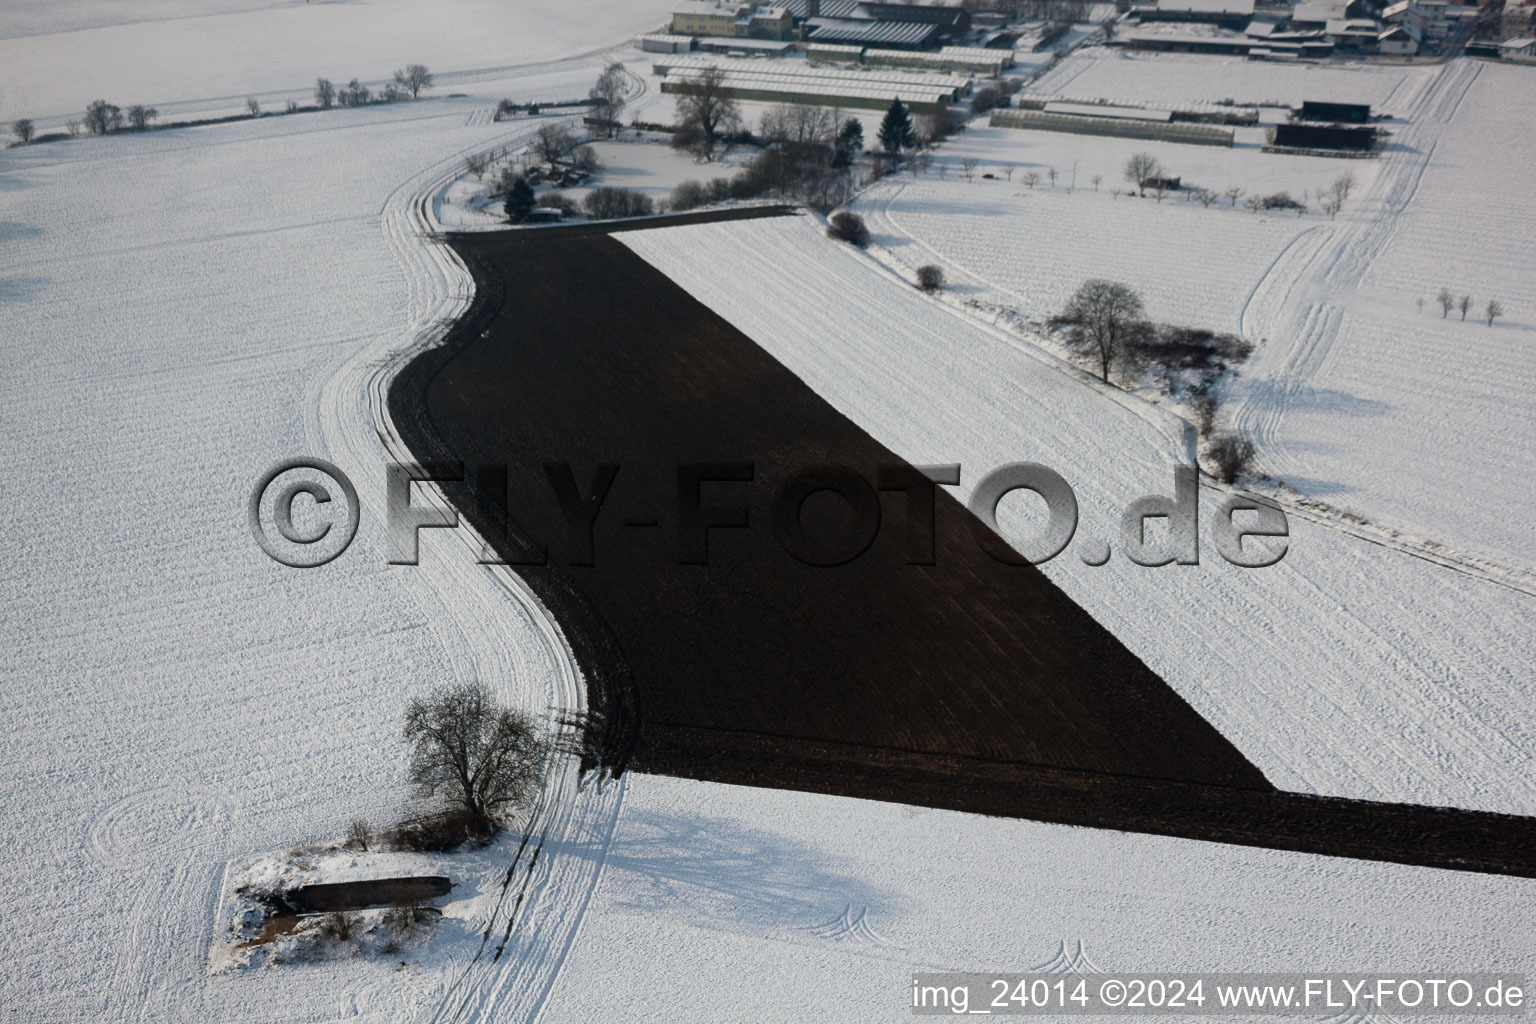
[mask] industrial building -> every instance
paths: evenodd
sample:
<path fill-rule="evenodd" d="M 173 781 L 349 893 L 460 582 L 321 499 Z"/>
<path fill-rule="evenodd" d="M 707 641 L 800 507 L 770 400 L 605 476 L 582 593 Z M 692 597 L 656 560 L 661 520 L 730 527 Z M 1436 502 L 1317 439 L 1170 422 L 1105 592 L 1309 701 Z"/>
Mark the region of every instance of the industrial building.
<path fill-rule="evenodd" d="M 671 34 L 677 35 L 778 40 L 790 40 L 793 36 L 793 18 L 788 8 L 781 6 L 766 6 L 717 0 L 682 0 L 671 11 Z"/>

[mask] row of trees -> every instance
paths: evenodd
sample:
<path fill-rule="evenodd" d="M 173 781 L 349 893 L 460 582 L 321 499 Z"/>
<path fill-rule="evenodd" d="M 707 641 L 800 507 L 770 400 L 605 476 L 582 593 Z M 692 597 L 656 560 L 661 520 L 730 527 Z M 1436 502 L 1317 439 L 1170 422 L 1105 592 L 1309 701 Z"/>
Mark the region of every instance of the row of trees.
<path fill-rule="evenodd" d="M 412 64 L 395 72 L 394 79 L 377 97 L 355 78 L 339 89 L 329 79 L 317 78 L 314 94 L 320 109 L 328 109 L 339 103 L 344 106 L 356 106 L 376 100 L 387 102 L 403 99 L 407 94 L 413 99 L 418 98 L 421 90 L 432 85 L 432 75 L 425 65 Z M 94 135 L 103 135 L 128 128 L 145 131 L 158 116 L 158 109 L 144 105 L 133 105 L 124 109 L 103 99 L 97 99 L 88 104 L 80 121 L 70 121 L 67 126 L 71 135 L 77 135 L 82 128 Z M 12 133 L 21 144 L 29 144 L 35 137 L 35 124 L 31 119 L 22 118 L 12 122 Z M 247 109 L 253 118 L 262 115 L 261 106 L 253 96 L 246 100 Z M 287 105 L 290 112 L 298 108 L 294 102 Z"/>
<path fill-rule="evenodd" d="M 1442 309 L 1442 317 L 1447 318 L 1453 309 L 1459 310 L 1463 323 L 1474 306 L 1474 301 L 1470 295 L 1464 294 L 1458 297 L 1447 288 L 1443 287 L 1435 298 Z M 1496 319 L 1504 314 L 1503 306 L 1495 299 L 1489 299 L 1482 308 L 1482 315 L 1490 328 Z M 1421 298 L 1418 303 L 1422 310 L 1423 303 Z"/>
<path fill-rule="evenodd" d="M 339 88 L 330 80 L 323 77 L 317 78 L 314 89 L 315 101 L 321 110 L 330 109 L 335 106 L 352 107 L 364 105 L 373 102 L 395 102 L 406 98 L 417 99 L 422 90 L 431 86 L 434 78 L 426 66 L 421 64 L 411 64 L 396 71 L 392 80 L 376 96 L 369 87 L 355 78 Z"/>

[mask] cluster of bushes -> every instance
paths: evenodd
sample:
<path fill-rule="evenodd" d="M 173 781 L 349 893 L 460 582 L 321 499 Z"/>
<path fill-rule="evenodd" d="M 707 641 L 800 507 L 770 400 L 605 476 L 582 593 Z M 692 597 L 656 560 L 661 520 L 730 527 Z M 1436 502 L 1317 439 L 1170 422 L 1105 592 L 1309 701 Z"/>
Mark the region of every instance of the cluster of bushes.
<path fill-rule="evenodd" d="M 1258 209 L 1267 210 L 1302 210 L 1306 208 L 1305 204 L 1291 196 L 1286 190 L 1268 195 L 1256 197 Z"/>
<path fill-rule="evenodd" d="M 600 220 L 619 219 L 654 215 L 656 211 L 655 205 L 649 196 L 635 190 L 613 187 L 600 187 L 589 192 L 583 203 L 584 209 L 591 218 Z"/>
<path fill-rule="evenodd" d="M 870 234 L 862 217 L 848 212 L 839 212 L 831 217 L 827 231 L 828 237 L 849 243 L 861 248 L 866 247 L 870 240 Z"/>
<path fill-rule="evenodd" d="M 1164 326 L 1159 327 L 1155 337 L 1148 343 L 1147 352 L 1160 364 L 1196 368 L 1214 367 L 1225 370 L 1228 364 L 1243 362 L 1253 353 L 1253 344 L 1238 335 L 1199 328 Z"/>
<path fill-rule="evenodd" d="M 707 182 L 689 180 L 678 185 L 669 198 L 668 209 L 680 213 L 704 205 L 736 200 L 749 200 L 771 195 L 798 196 L 819 209 L 830 209 L 845 200 L 851 187 L 845 175 L 828 164 L 803 160 L 794 150 L 772 149 L 763 153 L 749 165 L 729 177 L 717 177 Z"/>
<path fill-rule="evenodd" d="M 497 105 L 494 116 L 494 121 L 500 121 L 508 119 L 514 116 L 520 111 L 525 111 L 531 116 L 537 116 L 541 111 L 541 105 L 536 102 L 531 102 L 525 105 L 520 105 L 504 97 Z"/>
<path fill-rule="evenodd" d="M 1212 469 L 1212 474 L 1222 483 L 1231 484 L 1249 468 L 1256 453 L 1252 440 L 1233 434 L 1221 434 L 1211 439 L 1205 447 L 1204 454 Z"/>
<path fill-rule="evenodd" d="M 1222 374 L 1250 356 L 1254 347 L 1242 337 L 1203 329 L 1153 324 L 1147 320 L 1141 296 L 1121 282 L 1096 279 L 1085 282 L 1073 295 L 1063 313 L 1048 320 L 1049 327 L 1066 327 L 1064 343 L 1076 356 L 1091 366 L 1106 384 L 1113 374 L 1128 384 L 1138 381 L 1150 366 L 1160 367 L 1167 394 L 1189 398 L 1201 435 L 1210 438 L 1203 453 L 1216 478 L 1229 484 L 1247 470 L 1254 456 L 1253 442 L 1233 434 L 1212 436 L 1218 409 L 1216 386 Z"/>

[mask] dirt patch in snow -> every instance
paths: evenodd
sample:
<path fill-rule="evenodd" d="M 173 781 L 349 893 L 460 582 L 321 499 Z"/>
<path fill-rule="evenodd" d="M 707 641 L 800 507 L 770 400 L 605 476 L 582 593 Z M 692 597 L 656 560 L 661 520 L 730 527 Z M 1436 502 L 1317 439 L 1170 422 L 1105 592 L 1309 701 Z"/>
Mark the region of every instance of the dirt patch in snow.
<path fill-rule="evenodd" d="M 881 494 L 882 525 L 860 557 L 836 567 L 810 565 L 789 555 L 774 524 L 774 503 L 795 473 L 816 465 L 843 465 L 874 483 L 882 466 L 909 468 L 757 345 L 606 233 L 630 224 L 452 236 L 449 241 L 475 277 L 476 299 L 442 345 L 416 359 L 390 387 L 390 413 L 422 463 L 463 463 L 466 477 L 443 485 L 449 498 L 552 609 L 583 665 L 595 718 L 593 745 L 608 766 L 746 785 L 769 786 L 1244 844 L 1480 870 L 1536 875 L 1536 820 L 1279 793 L 1224 737 L 1036 568 L 995 562 L 975 542 L 978 519 L 941 489 L 935 496 L 932 564 L 914 564 L 906 494 Z M 744 516 L 747 528 L 707 530 L 708 565 L 698 565 L 700 528 L 680 529 L 678 465 L 752 463 L 750 480 L 704 484 L 699 494 L 708 519 Z M 567 528 L 545 464 L 569 464 L 570 484 L 587 493 L 610 465 L 617 467 L 590 535 Z M 811 546 L 847 544 L 846 507 L 811 499 L 800 510 Z"/>

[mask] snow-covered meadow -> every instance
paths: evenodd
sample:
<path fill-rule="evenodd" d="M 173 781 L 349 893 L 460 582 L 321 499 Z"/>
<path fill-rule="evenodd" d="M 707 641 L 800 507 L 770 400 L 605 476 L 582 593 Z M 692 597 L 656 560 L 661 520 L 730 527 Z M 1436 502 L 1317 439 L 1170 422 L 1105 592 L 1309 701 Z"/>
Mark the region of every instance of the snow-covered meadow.
<path fill-rule="evenodd" d="M 512 578 L 485 571 L 466 535 L 426 532 L 421 567 L 388 567 L 383 531 L 385 459 L 401 457 L 379 403 L 394 360 L 467 299 L 466 286 L 426 244 L 416 198 L 457 174 L 464 153 L 530 136 L 536 122 L 493 123 L 483 113 L 504 86 L 490 82 L 485 96 L 56 143 L 0 152 L 0 303 L 9 371 L 0 423 L 10 468 L 12 543 L 0 570 L 7 638 L 0 660 L 9 741 L 0 759 L 6 789 L 0 819 L 11 841 L 0 875 L 7 897 L 4 1002 L 35 1020 L 268 1020 L 349 1015 L 395 1020 L 435 1001 L 462 970 L 444 955 L 397 975 L 383 963 L 329 963 L 310 976 L 206 974 L 229 863 L 339 834 L 353 816 L 387 823 L 407 810 L 399 729 L 406 699 L 446 680 L 485 679 L 536 713 L 580 701 L 579 682 L 555 628 Z M 352 476 L 362 502 L 362 525 L 352 549 L 328 567 L 306 571 L 283 568 L 258 552 L 244 515 L 250 491 L 268 466 L 297 454 L 328 457 Z M 549 858 L 540 942 L 567 942 L 597 864 Z M 564 772 L 552 779 L 547 836 L 573 839 L 612 824 L 618 792 L 576 798 Z M 468 862 L 447 918 L 470 934 L 489 922 L 506 861 Z M 551 977 L 537 941 L 527 948 L 514 1003 L 539 999 Z"/>
<path fill-rule="evenodd" d="M 607 0 L 454 0 L 423 3 L 413 0 L 179 0 L 155 0 L 147 5 L 88 0 L 23 0 L 0 9 L 0 122 L 27 116 L 42 124 L 61 125 L 95 99 L 155 105 L 163 112 L 220 112 L 242 108 L 247 95 L 275 107 L 290 99 L 307 102 L 316 76 L 378 83 L 409 62 L 425 63 L 456 91 L 470 91 L 456 73 L 497 69 L 504 74 L 525 66 L 613 47 L 665 23 L 668 4 L 654 0 L 620 4 Z"/>
<path fill-rule="evenodd" d="M 1434 553 L 1478 566 L 1529 591 L 1536 582 L 1536 524 L 1507 510 L 1536 498 L 1528 468 L 1536 463 L 1528 396 L 1536 377 L 1528 278 L 1535 228 L 1507 184 L 1531 158 L 1528 134 L 1516 130 L 1536 109 L 1523 69 L 1465 60 L 1448 65 L 1281 67 L 1208 57 L 1134 55 L 1090 48 L 1063 61 L 1041 88 L 1083 97 L 1194 103 L 1229 96 L 1249 79 L 1287 100 L 1329 94 L 1388 104 L 1390 137 L 1379 160 L 1349 160 L 1262 153 L 1257 129 L 1240 129 L 1233 149 L 974 127 L 940 149 L 944 172 L 894 176 L 866 192 L 854 207 L 868 218 L 883 259 L 907 273 L 928 262 L 945 267 L 956 297 L 1016 309 L 1036 321 L 1059 311 L 1080 282 L 1096 275 L 1124 281 L 1140 291 L 1154 319 L 1241 333 L 1259 346 L 1233 385 L 1221 425 L 1247 431 L 1259 444 L 1259 467 L 1299 493 Z M 1208 207 L 1171 193 L 1160 203 L 1110 191 L 1130 189 L 1120 173 L 1130 154 L 1150 151 L 1172 175 L 1216 192 L 1311 194 L 1308 213 L 1252 212 L 1224 196 Z M 1320 211 L 1315 197 L 1342 173 L 1357 181 L 1336 220 Z M 1473 296 L 1470 316 L 1443 318 L 1435 298 L 1441 288 Z M 1492 328 L 1478 317 L 1492 298 L 1505 310 Z M 966 159 L 976 160 L 975 181 L 959 175 Z M 1042 176 L 1034 188 L 1020 183 L 1030 171 Z"/>

